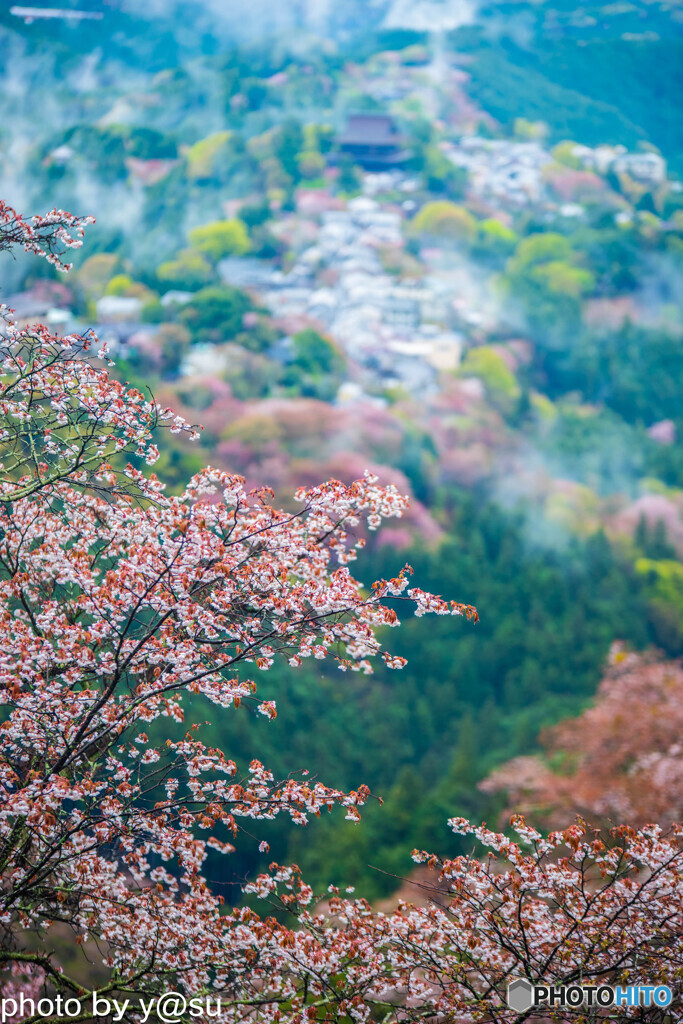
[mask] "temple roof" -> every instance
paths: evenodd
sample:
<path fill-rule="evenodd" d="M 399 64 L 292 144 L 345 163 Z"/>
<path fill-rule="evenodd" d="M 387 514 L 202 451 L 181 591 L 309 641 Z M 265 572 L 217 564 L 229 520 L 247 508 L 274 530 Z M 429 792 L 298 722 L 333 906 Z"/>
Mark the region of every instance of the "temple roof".
<path fill-rule="evenodd" d="M 357 145 L 397 147 L 404 141 L 402 136 L 398 133 L 394 120 L 390 115 L 370 113 L 350 114 L 345 129 L 338 139 L 339 145 Z"/>

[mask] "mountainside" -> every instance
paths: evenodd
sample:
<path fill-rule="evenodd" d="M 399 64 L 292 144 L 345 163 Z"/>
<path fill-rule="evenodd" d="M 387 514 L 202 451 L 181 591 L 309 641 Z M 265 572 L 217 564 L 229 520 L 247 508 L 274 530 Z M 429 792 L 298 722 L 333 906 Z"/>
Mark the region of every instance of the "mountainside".
<path fill-rule="evenodd" d="M 356 565 L 360 579 L 390 576 L 409 561 L 420 586 L 478 606 L 480 624 L 409 621 L 394 644 L 409 661 L 403 672 L 348 679 L 316 665 L 259 678 L 260 689 L 278 700 L 279 718 L 270 725 L 241 707 L 221 745 L 242 762 L 263 749 L 283 775 L 311 762 L 331 785 L 370 784 L 390 806 L 370 810 L 357 830 L 333 819 L 302 834 L 264 825 L 274 856 L 298 858 L 316 883 L 349 880 L 374 897 L 391 891 L 396 881 L 367 867 L 379 862 L 400 874 L 410 847 L 440 841 L 448 815 L 491 816 L 505 801 L 476 787 L 498 764 L 536 749 L 539 730 L 583 709 L 594 693 L 614 640 L 683 655 L 683 182 L 683 131 L 679 114 L 683 82 L 683 8 L 680 3 L 486 3 L 387 0 L 151 3 L 111 0 L 98 5 L 101 22 L 31 21 L 0 11 L 0 43 L 6 56 L 0 93 L 0 195 L 27 211 L 64 207 L 97 217 L 66 278 L 31 258 L 3 259 L 0 296 L 25 324 L 42 318 L 67 333 L 94 330 L 110 344 L 117 373 L 205 427 L 198 447 L 164 436 L 158 472 L 174 492 L 204 462 L 244 476 L 250 486 L 269 485 L 289 508 L 294 488 L 332 477 L 349 481 L 368 468 L 412 496 L 410 515 L 378 533 Z M 258 865 L 254 857 L 231 865 L 227 886 Z"/>

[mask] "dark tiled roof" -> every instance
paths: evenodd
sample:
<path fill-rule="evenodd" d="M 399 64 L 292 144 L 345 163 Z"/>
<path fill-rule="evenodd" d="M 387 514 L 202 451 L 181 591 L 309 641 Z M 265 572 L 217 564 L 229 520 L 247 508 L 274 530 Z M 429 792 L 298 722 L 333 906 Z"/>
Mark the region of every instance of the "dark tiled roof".
<path fill-rule="evenodd" d="M 402 137 L 398 134 L 394 121 L 388 114 L 364 114 L 350 115 L 345 129 L 338 141 L 343 145 L 375 145 L 395 146 L 400 144 Z"/>

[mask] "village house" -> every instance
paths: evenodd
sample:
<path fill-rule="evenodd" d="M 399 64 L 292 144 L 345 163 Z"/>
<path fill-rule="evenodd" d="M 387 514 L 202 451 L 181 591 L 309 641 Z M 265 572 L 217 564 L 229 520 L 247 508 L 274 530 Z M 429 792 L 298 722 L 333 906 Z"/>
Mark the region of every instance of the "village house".
<path fill-rule="evenodd" d="M 115 295 L 106 295 L 97 300 L 96 305 L 98 319 L 103 322 L 116 321 L 131 321 L 138 320 L 143 304 L 141 298 Z"/>
<path fill-rule="evenodd" d="M 393 289 L 383 301 L 382 306 L 383 321 L 388 324 L 400 330 L 410 330 L 418 327 L 421 319 L 419 302 L 413 297 L 402 293 L 397 289 Z"/>
<path fill-rule="evenodd" d="M 625 173 L 635 180 L 643 184 L 654 186 L 661 185 L 666 179 L 666 162 L 659 154 L 652 152 L 625 153 L 615 161 L 614 168 L 618 173 Z"/>
<path fill-rule="evenodd" d="M 226 257 L 218 263 L 217 269 L 223 283 L 229 286 L 246 289 L 256 289 L 271 286 L 273 279 L 273 267 L 270 263 L 253 257 Z"/>
<path fill-rule="evenodd" d="M 447 144 L 442 147 L 445 154 L 456 166 L 466 169 L 469 174 L 470 187 L 474 193 L 483 197 L 491 197 L 519 206 L 539 201 L 543 192 L 542 169 L 553 160 L 550 155 L 538 142 L 523 142 L 487 139 L 477 136 L 463 136 L 458 144 Z"/>

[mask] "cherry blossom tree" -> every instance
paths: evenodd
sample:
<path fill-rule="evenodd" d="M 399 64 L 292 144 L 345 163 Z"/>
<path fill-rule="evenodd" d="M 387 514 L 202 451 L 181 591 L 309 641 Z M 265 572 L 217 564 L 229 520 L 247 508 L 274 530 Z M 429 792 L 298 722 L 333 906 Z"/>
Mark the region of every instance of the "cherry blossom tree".
<path fill-rule="evenodd" d="M 422 907 L 401 903 L 390 917 L 375 915 L 372 926 L 376 948 L 382 947 L 384 991 L 373 990 L 373 995 L 401 1005 L 400 1020 L 482 1021 L 511 1024 L 531 1019 L 547 1021 L 646 1020 L 681 1020 L 681 974 L 683 967 L 683 907 L 680 876 L 683 865 L 683 826 L 678 825 L 665 832 L 656 825 L 636 831 L 626 826 L 616 827 L 603 842 L 583 821 L 545 838 L 517 815 L 511 821 L 515 840 L 455 817 L 449 823 L 455 834 L 474 837 L 483 847 L 487 856 L 468 855 L 445 860 L 414 850 L 413 859 L 439 869 L 438 881 L 418 885 L 426 899 Z M 507 985 L 520 978 L 550 986 L 588 985 L 669 985 L 675 997 L 667 1009 L 616 1006 L 609 1011 L 587 1006 L 575 1009 L 545 1005 L 519 1012 L 507 1007 Z M 349 917 L 360 930 L 362 916 L 346 907 L 335 907 L 336 914 Z"/>
<path fill-rule="evenodd" d="M 417 612 L 475 616 L 474 610 L 409 587 L 409 570 L 364 590 L 348 569 L 363 541 L 360 531 L 405 512 L 406 500 L 368 475 L 347 487 L 336 481 L 296 492 L 297 512 L 272 509 L 268 492 L 247 493 L 241 478 L 208 468 L 193 478 L 179 497 L 166 496 L 161 482 L 120 459 L 127 455 L 153 464 L 158 454 L 151 435 L 160 424 L 193 434 L 186 423 L 113 378 L 89 356 L 89 338 L 55 337 L 41 324 L 18 330 L 6 310 L 1 364 L 0 423 L 4 465 L 0 493 L 0 700 L 4 708 L 0 732 L 0 923 L 4 931 L 0 962 L 27 991 L 48 982 L 59 992 L 79 992 L 79 983 L 65 974 L 57 957 L 25 948 L 29 932 L 44 938 L 57 923 L 69 926 L 76 942 L 108 967 L 105 991 L 141 995 L 173 988 L 192 996 L 210 989 L 228 995 L 237 1007 L 307 1000 L 304 964 L 298 972 L 288 952 L 292 932 L 242 909 L 227 914 L 201 874 L 209 847 L 229 855 L 242 821 L 286 814 L 298 825 L 338 804 L 353 821 L 369 794 L 366 786 L 346 794 L 300 776 L 278 780 L 257 760 L 242 771 L 222 751 L 206 747 L 194 730 L 159 747 L 150 740 L 150 725 L 162 717 L 181 723 L 187 695 L 227 709 L 249 700 L 269 719 L 277 715 L 274 702 L 256 698 L 256 686 L 237 671 L 243 663 L 265 671 L 282 656 L 294 667 L 305 658 L 334 658 L 341 670 L 369 671 L 376 656 L 395 669 L 405 662 L 382 649 L 375 631 L 399 621 L 384 599 L 410 602 Z M 27 221 L 3 207 L 9 242 L 50 255 L 78 241 L 65 233 L 65 223 L 79 232 L 83 222 L 60 212 Z M 274 877 L 282 882 L 297 877 L 294 869 L 276 869 Z"/>
<path fill-rule="evenodd" d="M 62 210 L 54 209 L 46 214 L 25 218 L 5 202 L 0 199 L 0 252 L 9 251 L 18 246 L 28 252 L 45 258 L 59 270 L 65 272 L 71 269 L 71 264 L 64 263 L 61 258 L 67 250 L 81 247 L 86 225 L 94 223 L 93 216 L 79 217 Z"/>

